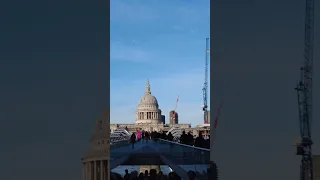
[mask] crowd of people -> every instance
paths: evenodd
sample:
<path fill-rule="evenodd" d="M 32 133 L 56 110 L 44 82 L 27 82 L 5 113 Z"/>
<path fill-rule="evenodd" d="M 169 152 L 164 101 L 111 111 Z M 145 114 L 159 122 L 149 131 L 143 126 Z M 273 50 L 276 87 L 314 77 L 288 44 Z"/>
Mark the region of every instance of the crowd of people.
<path fill-rule="evenodd" d="M 151 169 L 150 172 L 147 170 L 143 173 L 143 172 L 138 173 L 137 171 L 133 171 L 130 173 L 126 168 L 124 176 L 121 176 L 121 175 L 117 173 L 111 172 L 110 177 L 111 180 L 179 180 L 183 179 L 176 173 L 171 171 L 168 175 L 163 174 L 162 170 L 158 172 L 154 169 Z M 214 180 L 218 180 L 218 170 L 216 164 L 212 161 L 210 161 L 209 166 L 206 173 L 200 174 L 199 172 L 189 171 L 188 174 L 188 179 L 190 180 L 203 179 Z"/>
<path fill-rule="evenodd" d="M 119 174 L 115 173 L 111 173 L 111 180 L 181 180 L 181 177 L 177 174 L 175 172 L 171 172 L 167 175 L 163 174 L 162 171 L 157 172 L 155 169 L 151 169 L 149 173 L 146 169 L 145 173 L 142 173 L 141 171 L 140 175 L 137 171 L 133 171 L 130 173 L 126 168 L 124 176 L 122 176 Z M 196 176 L 197 176 L 195 172 L 191 171 L 188 172 L 189 178 L 189 180 L 195 180 Z"/>
<path fill-rule="evenodd" d="M 183 131 L 181 136 L 180 137 L 180 143 L 192 146 L 203 148 L 210 149 L 210 139 L 204 139 L 201 132 L 199 134 L 197 138 L 196 136 L 195 140 L 193 136 L 190 131 L 187 135 L 185 132 L 185 131 Z"/>
<path fill-rule="evenodd" d="M 137 133 L 132 133 L 130 140 L 132 144 L 132 148 L 134 148 L 134 144 L 138 141 L 145 141 L 146 143 L 151 139 L 162 139 L 170 141 L 172 141 L 175 139 L 174 138 L 170 131 L 168 134 L 165 132 L 159 133 L 161 132 L 152 131 L 154 132 L 140 131 L 135 132 Z M 210 139 L 204 139 L 201 132 L 199 133 L 198 137 L 194 138 L 194 136 L 190 133 L 192 132 L 185 133 L 187 132 L 183 131 L 181 137 L 180 135 L 179 143 L 202 148 L 210 149 Z"/>

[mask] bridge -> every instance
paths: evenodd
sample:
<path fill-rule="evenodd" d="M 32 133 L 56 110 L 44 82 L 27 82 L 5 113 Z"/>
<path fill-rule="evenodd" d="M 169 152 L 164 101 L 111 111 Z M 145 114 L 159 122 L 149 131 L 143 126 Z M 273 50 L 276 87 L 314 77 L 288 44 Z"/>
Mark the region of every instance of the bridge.
<path fill-rule="evenodd" d="M 129 140 L 126 140 L 114 142 L 110 148 L 110 169 L 113 169 L 121 165 L 167 165 L 183 179 L 188 179 L 188 174 L 186 173 L 190 170 L 201 173 L 207 169 L 210 159 L 210 150 L 182 144 L 161 139 L 155 139 L 151 140 L 145 141 L 140 141 L 134 144 L 134 148 L 132 148 L 132 145 Z"/>

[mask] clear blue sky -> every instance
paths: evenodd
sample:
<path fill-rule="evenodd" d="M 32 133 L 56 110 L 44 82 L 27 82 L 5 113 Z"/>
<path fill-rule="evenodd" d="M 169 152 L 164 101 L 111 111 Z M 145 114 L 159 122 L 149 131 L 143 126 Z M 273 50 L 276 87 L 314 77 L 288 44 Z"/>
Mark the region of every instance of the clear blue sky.
<path fill-rule="evenodd" d="M 202 89 L 204 81 L 205 38 L 209 37 L 210 29 L 210 13 L 209 0 L 198 1 L 172 0 L 153 1 L 137 0 L 133 1 L 115 0 L 111 0 L 111 113 L 111 123 L 135 123 L 135 111 L 140 100 L 144 93 L 147 79 L 150 80 L 152 94 L 157 98 L 164 115 L 166 115 L 166 122 L 170 110 L 174 109 L 177 96 L 181 95 L 177 109 L 180 116 L 180 123 L 191 123 L 194 125 L 203 123 L 203 118 L 201 107 L 203 103 L 202 96 Z"/>

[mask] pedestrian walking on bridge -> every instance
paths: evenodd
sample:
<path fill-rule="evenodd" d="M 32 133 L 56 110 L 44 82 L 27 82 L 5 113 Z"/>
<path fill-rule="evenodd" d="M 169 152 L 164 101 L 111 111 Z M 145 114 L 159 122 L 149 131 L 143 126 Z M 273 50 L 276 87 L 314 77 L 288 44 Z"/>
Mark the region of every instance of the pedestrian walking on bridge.
<path fill-rule="evenodd" d="M 130 140 L 132 145 L 132 149 L 134 149 L 134 145 L 136 142 L 136 137 L 135 133 L 132 133 Z"/>

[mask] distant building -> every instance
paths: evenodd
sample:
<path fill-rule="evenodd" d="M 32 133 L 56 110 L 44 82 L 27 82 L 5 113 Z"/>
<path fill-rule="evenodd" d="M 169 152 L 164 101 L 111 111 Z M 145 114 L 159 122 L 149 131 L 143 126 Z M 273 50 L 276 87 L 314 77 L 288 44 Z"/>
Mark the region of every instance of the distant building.
<path fill-rule="evenodd" d="M 161 120 L 164 125 L 165 123 L 165 115 L 161 115 Z"/>
<path fill-rule="evenodd" d="M 320 180 L 320 155 L 314 155 L 313 157 L 314 171 L 314 177 L 315 175 L 314 179 L 316 180 Z"/>
<path fill-rule="evenodd" d="M 169 115 L 170 119 L 170 124 L 179 124 L 178 121 L 179 123 L 178 118 L 178 113 L 176 111 L 172 110 L 172 112 L 171 110 Z"/>

